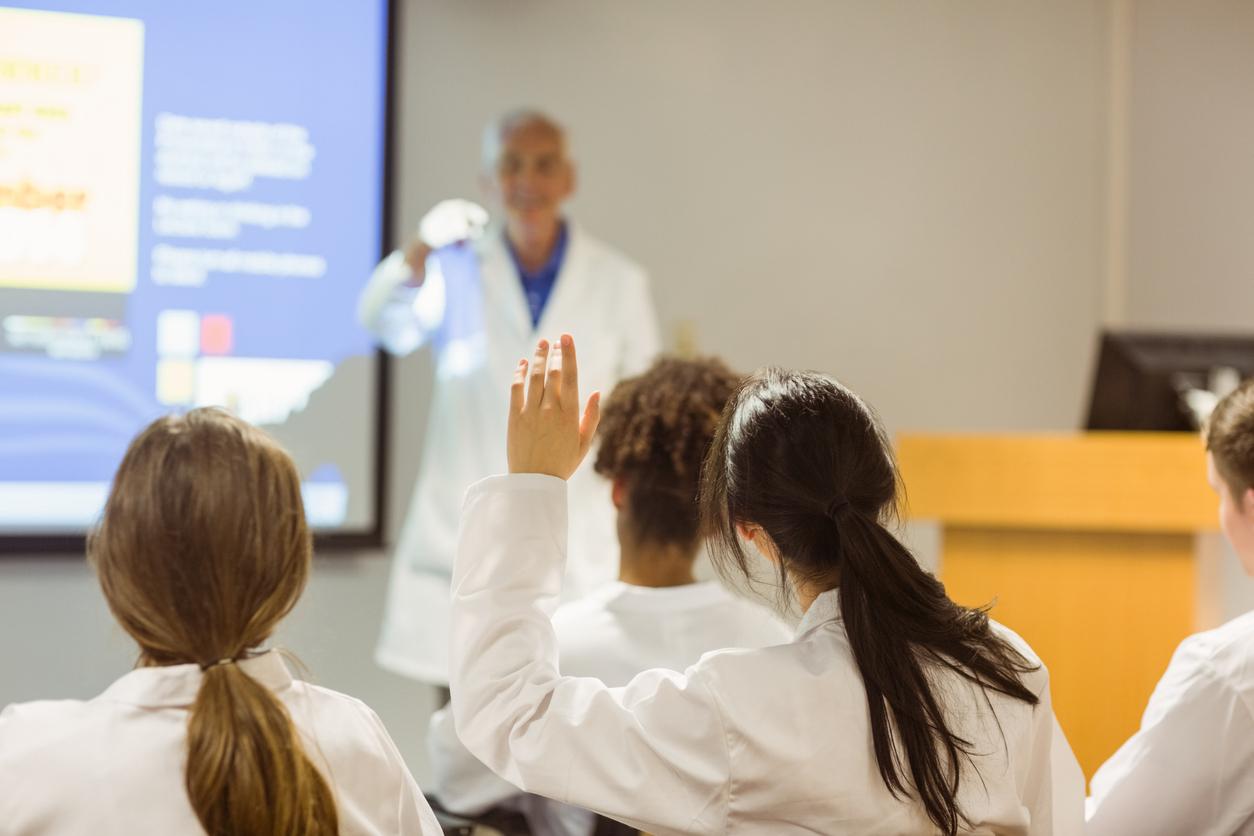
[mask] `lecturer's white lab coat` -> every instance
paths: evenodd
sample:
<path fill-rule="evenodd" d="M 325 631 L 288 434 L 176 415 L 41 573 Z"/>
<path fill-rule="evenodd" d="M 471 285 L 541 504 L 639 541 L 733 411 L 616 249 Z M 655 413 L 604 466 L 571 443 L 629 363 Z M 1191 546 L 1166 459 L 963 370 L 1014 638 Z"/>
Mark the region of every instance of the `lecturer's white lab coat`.
<path fill-rule="evenodd" d="M 552 618 L 562 671 L 568 676 L 593 677 L 612 687 L 622 687 L 642 671 L 658 667 L 682 672 L 709 651 L 725 648 L 758 648 L 791 642 L 791 631 L 765 607 L 734 595 L 716 580 L 662 588 L 642 587 L 615 581 L 596 589 L 588 595 L 560 606 Z M 455 735 L 452 712 L 447 707 L 436 712 L 429 723 L 427 746 L 434 778 L 428 788 L 447 810 L 474 815 L 509 801 L 526 814 L 533 832 L 554 836 L 585 836 L 593 832 L 594 818 L 587 811 L 519 795 L 518 789 L 493 773 L 470 754 Z"/>
<path fill-rule="evenodd" d="M 184 788 L 188 715 L 204 677 L 196 664 L 140 668 L 125 674 L 95 699 L 46 701 L 10 705 L 0 715 L 0 836 L 132 836 L 136 834 L 204 834 Z M 443 831 L 379 718 L 360 700 L 293 679 L 278 653 L 271 651 L 240 663 L 242 670 L 275 693 L 294 720 L 306 753 L 325 776 L 335 796 L 341 833 L 347 836 L 439 836 Z"/>
<path fill-rule="evenodd" d="M 1097 836 L 1164 836 L 1175 834 L 1202 836 L 1254 836 L 1254 613 L 1249 613 L 1213 630 L 1190 636 L 1179 646 L 1146 706 L 1140 729 L 1094 774 L 1088 806 L 1088 832 Z"/>
<path fill-rule="evenodd" d="M 654 670 L 637 675 L 625 688 L 608 688 L 597 680 L 560 676 L 550 611 L 560 591 L 566 526 L 566 484 L 556 478 L 529 474 L 491 477 L 469 490 L 463 511 L 461 544 L 454 572 L 452 695 L 457 732 L 470 751 L 509 781 L 532 792 L 609 815 L 655 834 L 738 834 L 760 836 L 799 834 L 924 834 L 935 830 L 917 803 L 892 797 L 879 775 L 871 746 L 866 695 L 842 624 L 836 591 L 825 592 L 809 608 L 792 643 L 766 649 L 712 652 L 684 673 Z M 935 670 L 954 731 L 972 744 L 978 775 L 965 768 L 958 799 L 976 834 L 1080 834 L 1083 827 L 1083 776 L 1053 716 L 1047 671 L 1041 667 L 1023 679 L 1040 700 L 1036 707 L 979 689 L 947 670 Z M 1030 648 L 1010 631 L 997 627 L 1029 659 L 1036 660 Z"/>
<path fill-rule="evenodd" d="M 533 326 L 522 285 L 501 231 L 493 227 L 470 246 L 478 269 L 478 286 L 458 274 L 440 272 L 438 254 L 429 260 L 426 281 L 418 291 L 403 285 L 409 274 L 400 251 L 381 262 L 362 294 L 358 317 L 392 353 L 406 353 L 429 341 L 435 353 L 436 376 L 418 479 L 395 553 L 384 622 L 376 656 L 380 664 L 399 673 L 434 683 L 448 682 L 449 588 L 461 498 L 470 483 L 506 468 L 504 441 L 510 380 L 519 359 L 533 357 L 536 340 L 571 332 L 579 346 L 581 390 L 607 393 L 618 380 L 645 371 L 659 349 L 659 333 L 645 272 L 628 259 L 569 223 L 566 255 L 538 327 Z M 573 532 L 567 592 L 573 597 L 613 578 L 617 569 L 617 545 L 608 486 L 585 465 L 572 481 L 572 499 L 579 509 L 580 524 Z"/>

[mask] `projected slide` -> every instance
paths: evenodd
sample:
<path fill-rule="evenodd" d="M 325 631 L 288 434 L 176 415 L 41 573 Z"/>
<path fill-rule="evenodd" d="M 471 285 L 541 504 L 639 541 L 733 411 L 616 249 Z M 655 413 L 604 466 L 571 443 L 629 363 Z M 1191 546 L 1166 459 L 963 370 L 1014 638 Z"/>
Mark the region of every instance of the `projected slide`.
<path fill-rule="evenodd" d="M 293 452 L 305 478 L 306 509 L 313 524 L 324 531 L 364 531 L 375 522 L 376 363 L 371 338 L 354 322 L 355 297 L 379 256 L 381 235 L 387 17 L 384 0 L 173 3 L 162 0 L 64 1 L 0 5 L 0 534 L 78 533 L 98 516 L 113 471 L 133 434 L 157 415 L 215 403 L 269 429 Z"/>

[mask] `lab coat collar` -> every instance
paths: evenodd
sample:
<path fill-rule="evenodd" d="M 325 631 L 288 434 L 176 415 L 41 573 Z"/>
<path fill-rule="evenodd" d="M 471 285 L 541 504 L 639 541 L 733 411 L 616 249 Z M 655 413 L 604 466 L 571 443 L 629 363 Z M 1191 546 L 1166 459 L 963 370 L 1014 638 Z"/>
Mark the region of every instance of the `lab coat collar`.
<path fill-rule="evenodd" d="M 496 223 L 488 227 L 477 243 L 483 282 L 494 287 L 494 295 L 504 301 L 509 319 L 517 334 L 529 339 L 542 335 L 555 338 L 562 328 L 568 328 L 569 309 L 578 302 L 580 296 L 586 289 L 581 279 L 588 271 L 587 243 L 581 227 L 567 217 L 564 221 L 567 237 L 566 250 L 553 287 L 538 324 L 533 323 L 525 292 L 507 242 L 504 226 Z"/>
<path fill-rule="evenodd" d="M 192 705 L 200 688 L 204 674 L 196 664 L 176 665 L 138 668 L 120 678 L 101 694 L 100 699 L 148 708 L 175 707 L 188 707 Z M 277 650 L 271 650 L 237 663 L 244 672 L 272 691 L 280 691 L 290 686 L 294 679 Z"/>
<path fill-rule="evenodd" d="M 822 625 L 833 621 L 837 622 L 841 621 L 841 614 L 839 600 L 839 588 L 825 591 L 816 597 L 798 625 L 795 635 L 798 639 Z"/>
<path fill-rule="evenodd" d="M 570 311 L 580 309 L 580 301 L 588 289 L 590 274 L 586 241 L 577 224 L 566 219 L 567 242 L 564 256 L 553 287 L 536 329 L 539 334 L 556 337 L 564 330 L 570 328 Z"/>
<path fill-rule="evenodd" d="M 520 336 L 531 335 L 534 330 L 527 301 L 506 243 L 504 226 L 494 225 L 488 227 L 477 243 L 477 250 L 480 261 L 480 273 L 484 288 L 491 298 L 498 299 L 515 332 Z"/>
<path fill-rule="evenodd" d="M 670 612 L 701 607 L 726 601 L 730 596 L 718 581 L 705 581 L 670 587 L 646 587 L 615 581 L 606 586 L 607 607 L 612 610 L 632 612 Z"/>

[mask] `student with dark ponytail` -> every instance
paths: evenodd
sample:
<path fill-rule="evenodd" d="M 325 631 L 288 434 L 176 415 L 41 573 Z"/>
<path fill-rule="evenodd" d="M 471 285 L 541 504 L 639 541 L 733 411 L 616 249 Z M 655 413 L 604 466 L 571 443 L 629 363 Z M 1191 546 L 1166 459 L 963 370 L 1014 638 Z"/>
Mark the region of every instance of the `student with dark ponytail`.
<path fill-rule="evenodd" d="M 0 715 L 0 834 L 209 834 L 213 836 L 333 836 L 337 834 L 440 834 L 439 826 L 377 716 L 358 700 L 293 679 L 278 652 L 261 647 L 299 599 L 309 572 L 312 546 L 303 511 L 298 474 L 289 456 L 262 432 L 218 409 L 197 409 L 182 417 L 159 418 L 133 441 L 119 468 L 100 524 L 89 539 L 88 552 L 112 614 L 139 646 L 138 666 L 93 700 L 31 703 L 11 706 Z"/>
<path fill-rule="evenodd" d="M 1025 642 L 978 611 L 954 604 L 891 532 L 900 489 L 890 447 L 868 406 L 837 382 L 817 374 L 768 370 L 744 382 L 723 415 L 703 473 L 702 510 L 723 567 L 750 574 L 749 544 L 777 567 L 781 593 L 793 598 L 805 614 L 792 643 L 768 649 L 712 652 L 684 673 L 649 670 L 620 689 L 559 674 L 546 607 L 559 590 L 564 553 L 565 480 L 587 452 L 597 420 L 599 397 L 594 393 L 581 417 L 573 341 L 567 336 L 553 350 L 543 341 L 532 363 L 520 363 L 513 388 L 508 446 L 511 473 L 476 484 L 467 496 L 454 581 L 453 709 L 459 734 L 474 754 L 509 780 L 530 791 L 580 805 L 655 833 L 733 834 L 1081 833 L 1084 780 L 1051 711 L 1047 672 Z"/>

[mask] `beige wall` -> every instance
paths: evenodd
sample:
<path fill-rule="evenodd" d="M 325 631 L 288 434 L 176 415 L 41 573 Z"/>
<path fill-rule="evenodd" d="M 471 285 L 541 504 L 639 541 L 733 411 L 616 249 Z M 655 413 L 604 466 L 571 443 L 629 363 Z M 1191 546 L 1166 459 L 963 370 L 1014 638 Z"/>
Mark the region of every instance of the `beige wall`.
<path fill-rule="evenodd" d="M 403 123 L 412 150 L 402 159 L 400 223 L 411 230 L 424 208 L 443 196 L 476 194 L 477 132 L 492 113 L 521 102 L 547 108 L 570 123 L 583 184 L 573 215 L 649 267 L 667 333 L 691 322 L 701 346 L 747 368 L 770 363 L 832 370 L 866 396 L 895 428 L 1073 428 L 1079 421 L 1101 294 L 1106 52 L 1103 7 L 1092 2 L 954 3 L 710 0 L 610 3 L 423 0 L 408 5 Z"/>
<path fill-rule="evenodd" d="M 1129 20 L 1131 30 L 1128 165 L 1129 169 L 1127 311 L 1130 326 L 1254 334 L 1254 121 L 1254 101 L 1250 94 L 1254 70 L 1254 4 L 1237 0 L 1194 0 L 1186 4 L 1166 0 L 1134 0 Z M 1254 608 L 1254 586 L 1227 544 L 1217 537 L 1204 540 L 1206 558 L 1201 594 L 1210 598 L 1202 604 L 1212 621 L 1221 621 Z"/>
<path fill-rule="evenodd" d="M 1168 0 L 1137 0 L 1132 6 L 1132 79 L 1130 100 L 1129 289 L 1129 320 L 1132 324 L 1188 329 L 1254 332 L 1254 116 L 1251 82 L 1254 77 L 1254 5 L 1243 0 L 1179 2 Z"/>

